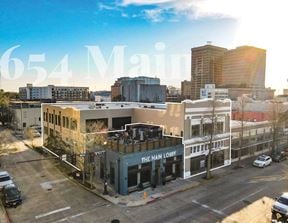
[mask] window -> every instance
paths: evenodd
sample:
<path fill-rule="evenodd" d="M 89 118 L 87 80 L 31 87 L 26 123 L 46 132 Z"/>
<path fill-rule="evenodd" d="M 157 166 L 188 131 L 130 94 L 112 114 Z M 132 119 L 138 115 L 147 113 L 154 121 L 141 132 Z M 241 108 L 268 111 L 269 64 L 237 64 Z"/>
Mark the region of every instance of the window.
<path fill-rule="evenodd" d="M 223 125 L 224 127 L 223 122 L 217 122 L 216 127 L 216 133 L 220 134 L 223 133 Z"/>
<path fill-rule="evenodd" d="M 77 120 L 72 118 L 71 119 L 71 128 L 72 130 L 76 130 L 77 128 Z"/>
<path fill-rule="evenodd" d="M 200 125 L 192 125 L 192 136 L 200 136 Z"/>
<path fill-rule="evenodd" d="M 65 129 L 66 125 L 65 123 L 66 117 L 65 116 L 62 117 L 63 123 L 62 124 L 64 125 L 62 125 Z"/>
<path fill-rule="evenodd" d="M 198 144 L 197 148 L 197 152 L 201 151 L 200 150 L 200 146 Z"/>
<path fill-rule="evenodd" d="M 204 124 L 203 125 L 203 135 L 206 136 L 211 134 L 212 128 L 212 123 L 206 123 Z"/>
<path fill-rule="evenodd" d="M 65 122 L 66 120 L 66 128 L 69 128 L 69 118 L 67 116 Z"/>
<path fill-rule="evenodd" d="M 196 147 L 193 147 L 193 153 L 196 153 Z"/>
<path fill-rule="evenodd" d="M 124 129 L 124 128 L 126 124 L 130 124 L 131 122 L 131 117 L 115 117 L 117 118 L 112 118 L 112 128 L 115 129 Z"/>
<path fill-rule="evenodd" d="M 86 130 L 88 133 L 91 132 L 98 132 L 100 131 L 108 128 L 108 118 L 104 118 L 100 119 L 87 119 L 86 122 Z"/>

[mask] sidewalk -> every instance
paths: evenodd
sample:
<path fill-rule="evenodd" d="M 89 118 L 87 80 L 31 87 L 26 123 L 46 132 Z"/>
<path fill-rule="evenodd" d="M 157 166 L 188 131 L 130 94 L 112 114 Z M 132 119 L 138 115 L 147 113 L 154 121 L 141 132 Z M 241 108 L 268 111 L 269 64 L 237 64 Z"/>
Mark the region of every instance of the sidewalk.
<path fill-rule="evenodd" d="M 84 188 L 110 202 L 114 204 L 124 206 L 131 207 L 135 207 L 140 206 L 154 202 L 158 200 L 163 199 L 177 193 L 185 191 L 191 189 L 200 185 L 201 181 L 187 179 L 185 180 L 180 178 L 166 183 L 164 186 L 160 185 L 155 188 L 154 189 L 150 187 L 140 191 L 133 192 L 125 196 L 117 194 L 110 188 L 108 186 L 108 195 L 103 195 L 104 188 L 102 183 L 93 183 L 94 189 L 90 189 L 90 188 L 85 186 L 78 181 L 72 178 L 69 179 L 80 184 Z M 146 195 L 143 194 L 146 193 Z"/>

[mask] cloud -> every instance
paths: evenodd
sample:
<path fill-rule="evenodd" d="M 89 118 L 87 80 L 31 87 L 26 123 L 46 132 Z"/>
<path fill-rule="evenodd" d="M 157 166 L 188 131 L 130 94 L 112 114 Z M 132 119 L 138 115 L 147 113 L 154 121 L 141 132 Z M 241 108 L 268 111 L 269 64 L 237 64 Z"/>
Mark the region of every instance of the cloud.
<path fill-rule="evenodd" d="M 287 56 L 288 46 L 287 42 L 288 36 L 287 26 L 288 16 L 287 10 L 288 6 L 288 0 L 122 0 L 122 5 L 126 7 L 130 5 L 147 7 L 149 10 L 145 12 L 146 18 L 154 22 L 164 21 L 173 21 L 173 18 L 177 18 L 176 21 L 182 17 L 194 20 L 210 18 L 215 19 L 231 18 L 238 22 L 234 42 L 229 44 L 234 46 L 243 45 L 253 45 L 267 49 L 267 76 L 266 81 L 271 85 L 277 87 L 287 85 L 288 70 L 287 65 Z"/>
<path fill-rule="evenodd" d="M 163 10 L 159 8 L 157 9 L 150 9 L 144 10 L 145 17 L 153 22 L 160 22 L 164 20 L 164 17 L 162 16 Z"/>

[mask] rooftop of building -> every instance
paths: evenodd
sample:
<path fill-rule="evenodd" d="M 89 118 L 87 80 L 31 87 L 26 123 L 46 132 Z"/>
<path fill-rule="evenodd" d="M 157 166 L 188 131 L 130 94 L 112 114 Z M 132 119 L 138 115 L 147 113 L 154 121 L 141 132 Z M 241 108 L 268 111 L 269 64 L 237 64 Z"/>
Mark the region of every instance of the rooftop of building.
<path fill-rule="evenodd" d="M 48 87 L 63 88 L 82 88 L 89 89 L 89 87 L 75 86 L 58 86 L 54 85 L 38 86 L 33 86 L 33 84 L 27 83 L 25 87 L 20 87 L 20 89 L 27 88 L 44 88 Z"/>
<path fill-rule="evenodd" d="M 122 109 L 141 108 L 160 109 L 166 109 L 166 104 L 149 103 L 129 102 L 101 102 L 97 103 L 93 102 L 75 102 L 73 103 L 60 103 L 46 104 L 48 105 L 55 106 L 63 109 L 68 108 L 70 108 L 78 110 L 96 110 L 115 109 Z"/>
<path fill-rule="evenodd" d="M 45 105 L 51 106 L 58 107 L 62 109 L 70 108 L 72 109 L 84 111 L 87 110 L 96 110 L 117 109 L 130 109 L 135 108 L 154 109 L 158 109 L 163 110 L 167 109 L 168 104 L 169 105 L 176 104 L 181 104 L 185 103 L 187 104 L 191 104 L 204 103 L 202 102 L 213 100 L 208 98 L 209 99 L 204 99 L 194 100 L 190 100 L 186 99 L 181 102 L 176 102 L 156 103 L 152 103 L 130 102 L 94 102 L 82 101 L 68 102 L 46 103 L 42 103 Z M 231 102 L 231 100 L 229 99 L 225 99 L 221 100 L 223 103 Z"/>
<path fill-rule="evenodd" d="M 251 128 L 256 127 L 268 126 L 271 125 L 271 122 L 267 121 L 264 121 L 254 122 L 245 121 L 243 122 L 244 128 L 253 127 Z M 232 129 L 241 128 L 242 124 L 241 121 L 235 120 L 231 120 L 231 127 Z"/>
<path fill-rule="evenodd" d="M 163 129 L 159 126 L 155 125 L 137 124 L 133 124 L 131 125 L 127 125 L 125 130 L 123 131 L 110 132 L 107 136 L 107 141 L 105 142 L 106 148 L 115 152 L 126 154 L 137 152 L 141 152 L 169 147 L 173 146 L 182 145 L 182 139 L 177 137 L 167 136 L 163 135 Z"/>

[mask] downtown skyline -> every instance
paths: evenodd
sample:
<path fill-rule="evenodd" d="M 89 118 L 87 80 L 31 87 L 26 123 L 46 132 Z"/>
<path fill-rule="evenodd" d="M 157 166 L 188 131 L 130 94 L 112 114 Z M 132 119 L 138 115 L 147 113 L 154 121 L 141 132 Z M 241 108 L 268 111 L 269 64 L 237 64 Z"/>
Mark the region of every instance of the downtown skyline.
<path fill-rule="evenodd" d="M 284 41 L 288 34 L 280 28 L 285 19 L 281 13 L 286 3 L 280 0 L 277 5 L 268 0 L 259 7 L 260 1 L 256 0 L 249 2 L 248 8 L 248 1 L 233 1 L 218 0 L 213 3 L 209 0 L 199 1 L 145 0 L 103 1 L 63 1 L 45 0 L 37 1 L 31 0 L 29 5 L 23 1 L 1 1 L 0 56 L 13 47 L 20 46 L 11 53 L 11 57 L 19 58 L 23 63 L 23 71 L 19 77 L 1 78 L 1 89 L 15 91 L 21 86 L 25 86 L 27 82 L 43 86 L 48 84 L 89 86 L 91 90 L 109 89 L 115 79 L 121 76 L 136 76 L 143 75 L 162 78 L 160 83 L 179 87 L 182 80 L 190 80 L 191 70 L 190 51 L 192 47 L 204 45 L 210 40 L 215 45 L 231 49 L 241 45 L 251 45 L 262 48 L 267 49 L 266 86 L 275 88 L 277 93 L 287 86 L 288 71 L 285 65 L 285 54 L 288 49 Z M 90 68 L 88 60 L 89 47 L 98 47 L 107 62 L 116 46 L 124 48 L 123 65 L 123 70 L 111 69 L 104 73 L 99 72 L 92 60 Z M 53 70 L 60 71 L 59 61 L 67 59 L 67 70 L 71 72 L 69 78 L 63 79 L 50 75 Z M 169 65 L 175 55 L 181 55 L 190 59 L 175 72 Z M 30 68 L 37 65 L 44 68 L 47 72 L 45 78 L 37 80 L 36 71 Z M 149 59 L 148 68 L 137 70 L 139 61 L 144 58 Z M 40 62 L 28 63 L 30 54 L 42 55 Z M 164 62 L 165 68 L 159 70 L 155 62 L 160 55 Z M 278 12 L 268 20 L 266 14 L 277 8 Z M 275 26 L 275 21 L 280 26 Z"/>

